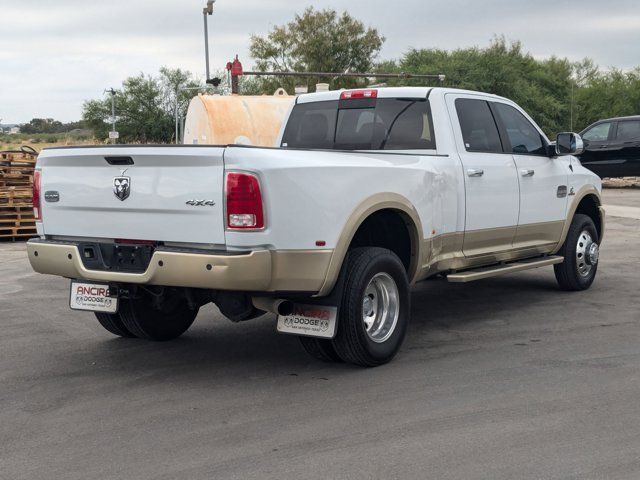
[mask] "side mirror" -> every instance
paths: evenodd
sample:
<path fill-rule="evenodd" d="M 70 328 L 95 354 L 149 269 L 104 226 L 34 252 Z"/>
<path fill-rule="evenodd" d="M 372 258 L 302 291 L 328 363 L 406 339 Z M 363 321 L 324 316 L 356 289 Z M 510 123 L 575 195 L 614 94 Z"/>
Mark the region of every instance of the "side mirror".
<path fill-rule="evenodd" d="M 582 139 L 579 134 L 566 132 L 567 133 L 560 133 L 557 135 L 556 144 L 555 150 L 557 155 L 580 155 L 584 150 L 584 144 Z"/>

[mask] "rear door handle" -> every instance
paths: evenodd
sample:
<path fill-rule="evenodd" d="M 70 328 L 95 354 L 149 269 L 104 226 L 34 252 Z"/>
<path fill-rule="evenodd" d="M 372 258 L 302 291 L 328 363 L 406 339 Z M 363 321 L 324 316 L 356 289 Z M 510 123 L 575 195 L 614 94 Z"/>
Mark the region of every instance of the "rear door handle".
<path fill-rule="evenodd" d="M 481 169 L 468 169 L 467 171 L 467 175 L 470 177 L 481 177 L 484 173 L 485 172 Z"/>
<path fill-rule="evenodd" d="M 525 169 L 521 170 L 521 175 L 524 177 L 532 177 L 535 173 L 535 171 L 531 169 Z"/>

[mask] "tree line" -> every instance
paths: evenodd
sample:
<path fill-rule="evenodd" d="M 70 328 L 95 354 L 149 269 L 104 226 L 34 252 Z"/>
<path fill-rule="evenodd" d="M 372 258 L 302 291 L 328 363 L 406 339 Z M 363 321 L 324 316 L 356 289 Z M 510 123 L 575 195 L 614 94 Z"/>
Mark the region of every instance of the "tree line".
<path fill-rule="evenodd" d="M 85 125 L 83 121 L 65 123 L 51 118 L 33 118 L 31 121 L 20 126 L 21 133 L 30 134 L 52 134 L 65 133 L 85 128 Z"/>
<path fill-rule="evenodd" d="M 411 48 L 398 60 L 377 61 L 386 38 L 376 29 L 367 26 L 346 12 L 340 13 L 330 9 L 319 10 L 309 7 L 287 24 L 273 27 L 265 36 L 254 35 L 250 39 L 250 52 L 258 71 L 413 73 L 418 74 L 442 74 L 446 76 L 443 86 L 488 92 L 512 99 L 526 110 L 549 136 L 568 130 L 579 131 L 600 118 L 640 114 L 640 67 L 630 71 L 601 69 L 588 59 L 578 62 L 554 56 L 540 60 L 527 53 L 520 42 L 509 42 L 502 37 L 495 37 L 488 46 L 448 50 L 429 48 Z M 140 74 L 126 79 L 116 95 L 117 127 L 123 142 L 170 142 L 174 140 L 176 97 L 179 116 L 184 116 L 190 98 L 207 88 L 189 72 L 177 69 L 162 68 L 157 76 Z M 349 88 L 384 82 L 389 85 L 439 85 L 438 81 L 413 79 L 397 80 L 340 78 L 266 77 L 254 78 L 246 77 L 241 80 L 241 94 L 271 94 L 280 86 L 293 95 L 295 86 L 303 84 L 312 92 L 318 82 L 330 83 L 332 89 Z M 98 138 L 105 138 L 110 128 L 111 99 L 105 98 L 84 102 L 83 119 L 86 125 L 94 129 Z"/>

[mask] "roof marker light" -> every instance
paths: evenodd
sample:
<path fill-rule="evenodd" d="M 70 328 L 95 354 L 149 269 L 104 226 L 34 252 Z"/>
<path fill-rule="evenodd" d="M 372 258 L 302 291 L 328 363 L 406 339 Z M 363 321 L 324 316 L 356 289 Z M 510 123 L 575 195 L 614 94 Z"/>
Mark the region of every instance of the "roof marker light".
<path fill-rule="evenodd" d="M 352 90 L 342 91 L 340 99 L 343 100 L 362 99 L 366 99 L 377 98 L 378 92 L 376 89 L 364 89 L 360 90 Z"/>

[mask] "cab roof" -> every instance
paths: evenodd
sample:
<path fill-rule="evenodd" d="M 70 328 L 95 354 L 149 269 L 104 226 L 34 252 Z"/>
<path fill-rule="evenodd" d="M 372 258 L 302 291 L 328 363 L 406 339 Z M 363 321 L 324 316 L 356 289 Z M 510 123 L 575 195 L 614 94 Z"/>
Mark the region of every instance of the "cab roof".
<path fill-rule="evenodd" d="M 482 95 L 500 99 L 505 99 L 499 96 L 482 92 L 454 88 L 432 87 L 366 87 L 368 88 L 333 90 L 329 91 L 304 94 L 297 97 L 296 103 L 307 103 L 325 101 L 332 101 L 339 100 L 343 92 L 347 91 L 370 90 L 377 90 L 377 98 L 425 98 L 432 92 L 437 92 L 443 94 L 449 93 L 482 94 Z"/>

